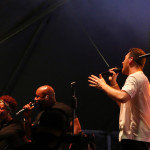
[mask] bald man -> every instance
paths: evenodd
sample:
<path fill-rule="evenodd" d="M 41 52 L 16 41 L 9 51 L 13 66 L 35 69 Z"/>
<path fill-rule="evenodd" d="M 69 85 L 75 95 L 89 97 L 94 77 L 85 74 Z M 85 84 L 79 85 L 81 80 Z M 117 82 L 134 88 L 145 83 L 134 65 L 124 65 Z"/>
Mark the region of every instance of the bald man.
<path fill-rule="evenodd" d="M 65 150 L 69 149 L 67 144 L 61 144 L 61 140 L 63 139 L 65 134 L 72 131 L 72 108 L 65 104 L 64 103 L 56 102 L 55 93 L 54 89 L 51 86 L 47 85 L 43 85 L 36 90 L 36 95 L 34 99 L 40 111 L 35 120 L 31 126 L 31 113 L 34 106 L 31 106 L 31 102 L 23 107 L 28 110 L 24 112 L 25 131 L 26 130 L 27 137 L 32 140 L 33 137 L 37 144 L 48 145 L 49 148 L 58 149 L 65 149 Z M 74 134 L 79 134 L 81 131 L 81 127 L 78 119 L 77 116 L 74 120 Z"/>

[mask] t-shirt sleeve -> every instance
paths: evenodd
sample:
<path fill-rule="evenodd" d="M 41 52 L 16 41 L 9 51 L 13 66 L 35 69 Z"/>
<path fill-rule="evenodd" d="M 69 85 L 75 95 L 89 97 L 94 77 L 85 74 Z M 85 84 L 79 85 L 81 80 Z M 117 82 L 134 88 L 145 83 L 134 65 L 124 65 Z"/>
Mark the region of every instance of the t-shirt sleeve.
<path fill-rule="evenodd" d="M 128 78 L 127 78 L 125 83 L 121 90 L 124 91 L 129 94 L 131 98 L 133 98 L 137 90 L 137 86 L 138 87 L 136 78 L 133 76 L 128 76 Z"/>

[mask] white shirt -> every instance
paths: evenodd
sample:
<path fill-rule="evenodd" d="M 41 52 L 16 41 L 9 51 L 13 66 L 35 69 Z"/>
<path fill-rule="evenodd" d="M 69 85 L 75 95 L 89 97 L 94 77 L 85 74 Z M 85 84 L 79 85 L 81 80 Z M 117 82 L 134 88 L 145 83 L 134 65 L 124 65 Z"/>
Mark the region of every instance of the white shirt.
<path fill-rule="evenodd" d="M 150 142 L 150 95 L 149 82 L 147 78 L 142 71 L 139 71 L 135 73 L 128 76 L 124 85 L 122 88 L 122 90 L 126 92 L 130 95 L 131 99 L 125 103 L 122 103 L 120 109 L 119 127 L 120 129 L 119 137 L 119 141 L 121 141 L 123 139 L 130 139 L 140 141 Z"/>

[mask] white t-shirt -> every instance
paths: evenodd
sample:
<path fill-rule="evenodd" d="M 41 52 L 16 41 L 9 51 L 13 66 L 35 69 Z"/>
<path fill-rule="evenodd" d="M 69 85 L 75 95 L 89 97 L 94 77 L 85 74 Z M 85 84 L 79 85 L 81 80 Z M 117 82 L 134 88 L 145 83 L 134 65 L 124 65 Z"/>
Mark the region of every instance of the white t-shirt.
<path fill-rule="evenodd" d="M 130 139 L 139 141 L 143 141 L 150 142 L 150 95 L 149 82 L 147 78 L 142 71 L 139 71 L 135 73 L 128 76 L 124 85 L 122 88 L 122 90 L 126 92 L 130 95 L 131 99 L 125 103 L 121 103 L 120 111 L 119 126 L 120 130 L 119 137 L 119 141 L 121 141 L 123 139 Z"/>

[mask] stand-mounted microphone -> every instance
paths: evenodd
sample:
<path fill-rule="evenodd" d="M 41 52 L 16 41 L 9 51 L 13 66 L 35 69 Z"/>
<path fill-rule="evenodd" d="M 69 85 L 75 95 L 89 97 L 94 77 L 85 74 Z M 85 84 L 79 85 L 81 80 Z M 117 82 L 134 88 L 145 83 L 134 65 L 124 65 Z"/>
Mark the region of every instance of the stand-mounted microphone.
<path fill-rule="evenodd" d="M 24 112 L 24 111 L 28 109 L 24 108 L 20 110 L 15 114 L 18 115 L 19 115 L 19 114 Z M 38 103 L 34 102 L 30 104 L 31 107 L 36 105 Z"/>
<path fill-rule="evenodd" d="M 106 72 L 101 73 L 102 76 L 112 76 L 113 74 L 108 71 Z M 119 68 L 116 68 L 112 70 L 116 73 L 119 73 L 123 70 Z"/>
<path fill-rule="evenodd" d="M 70 86 L 71 84 L 71 87 L 75 87 L 76 86 L 76 82 L 71 82 Z"/>

